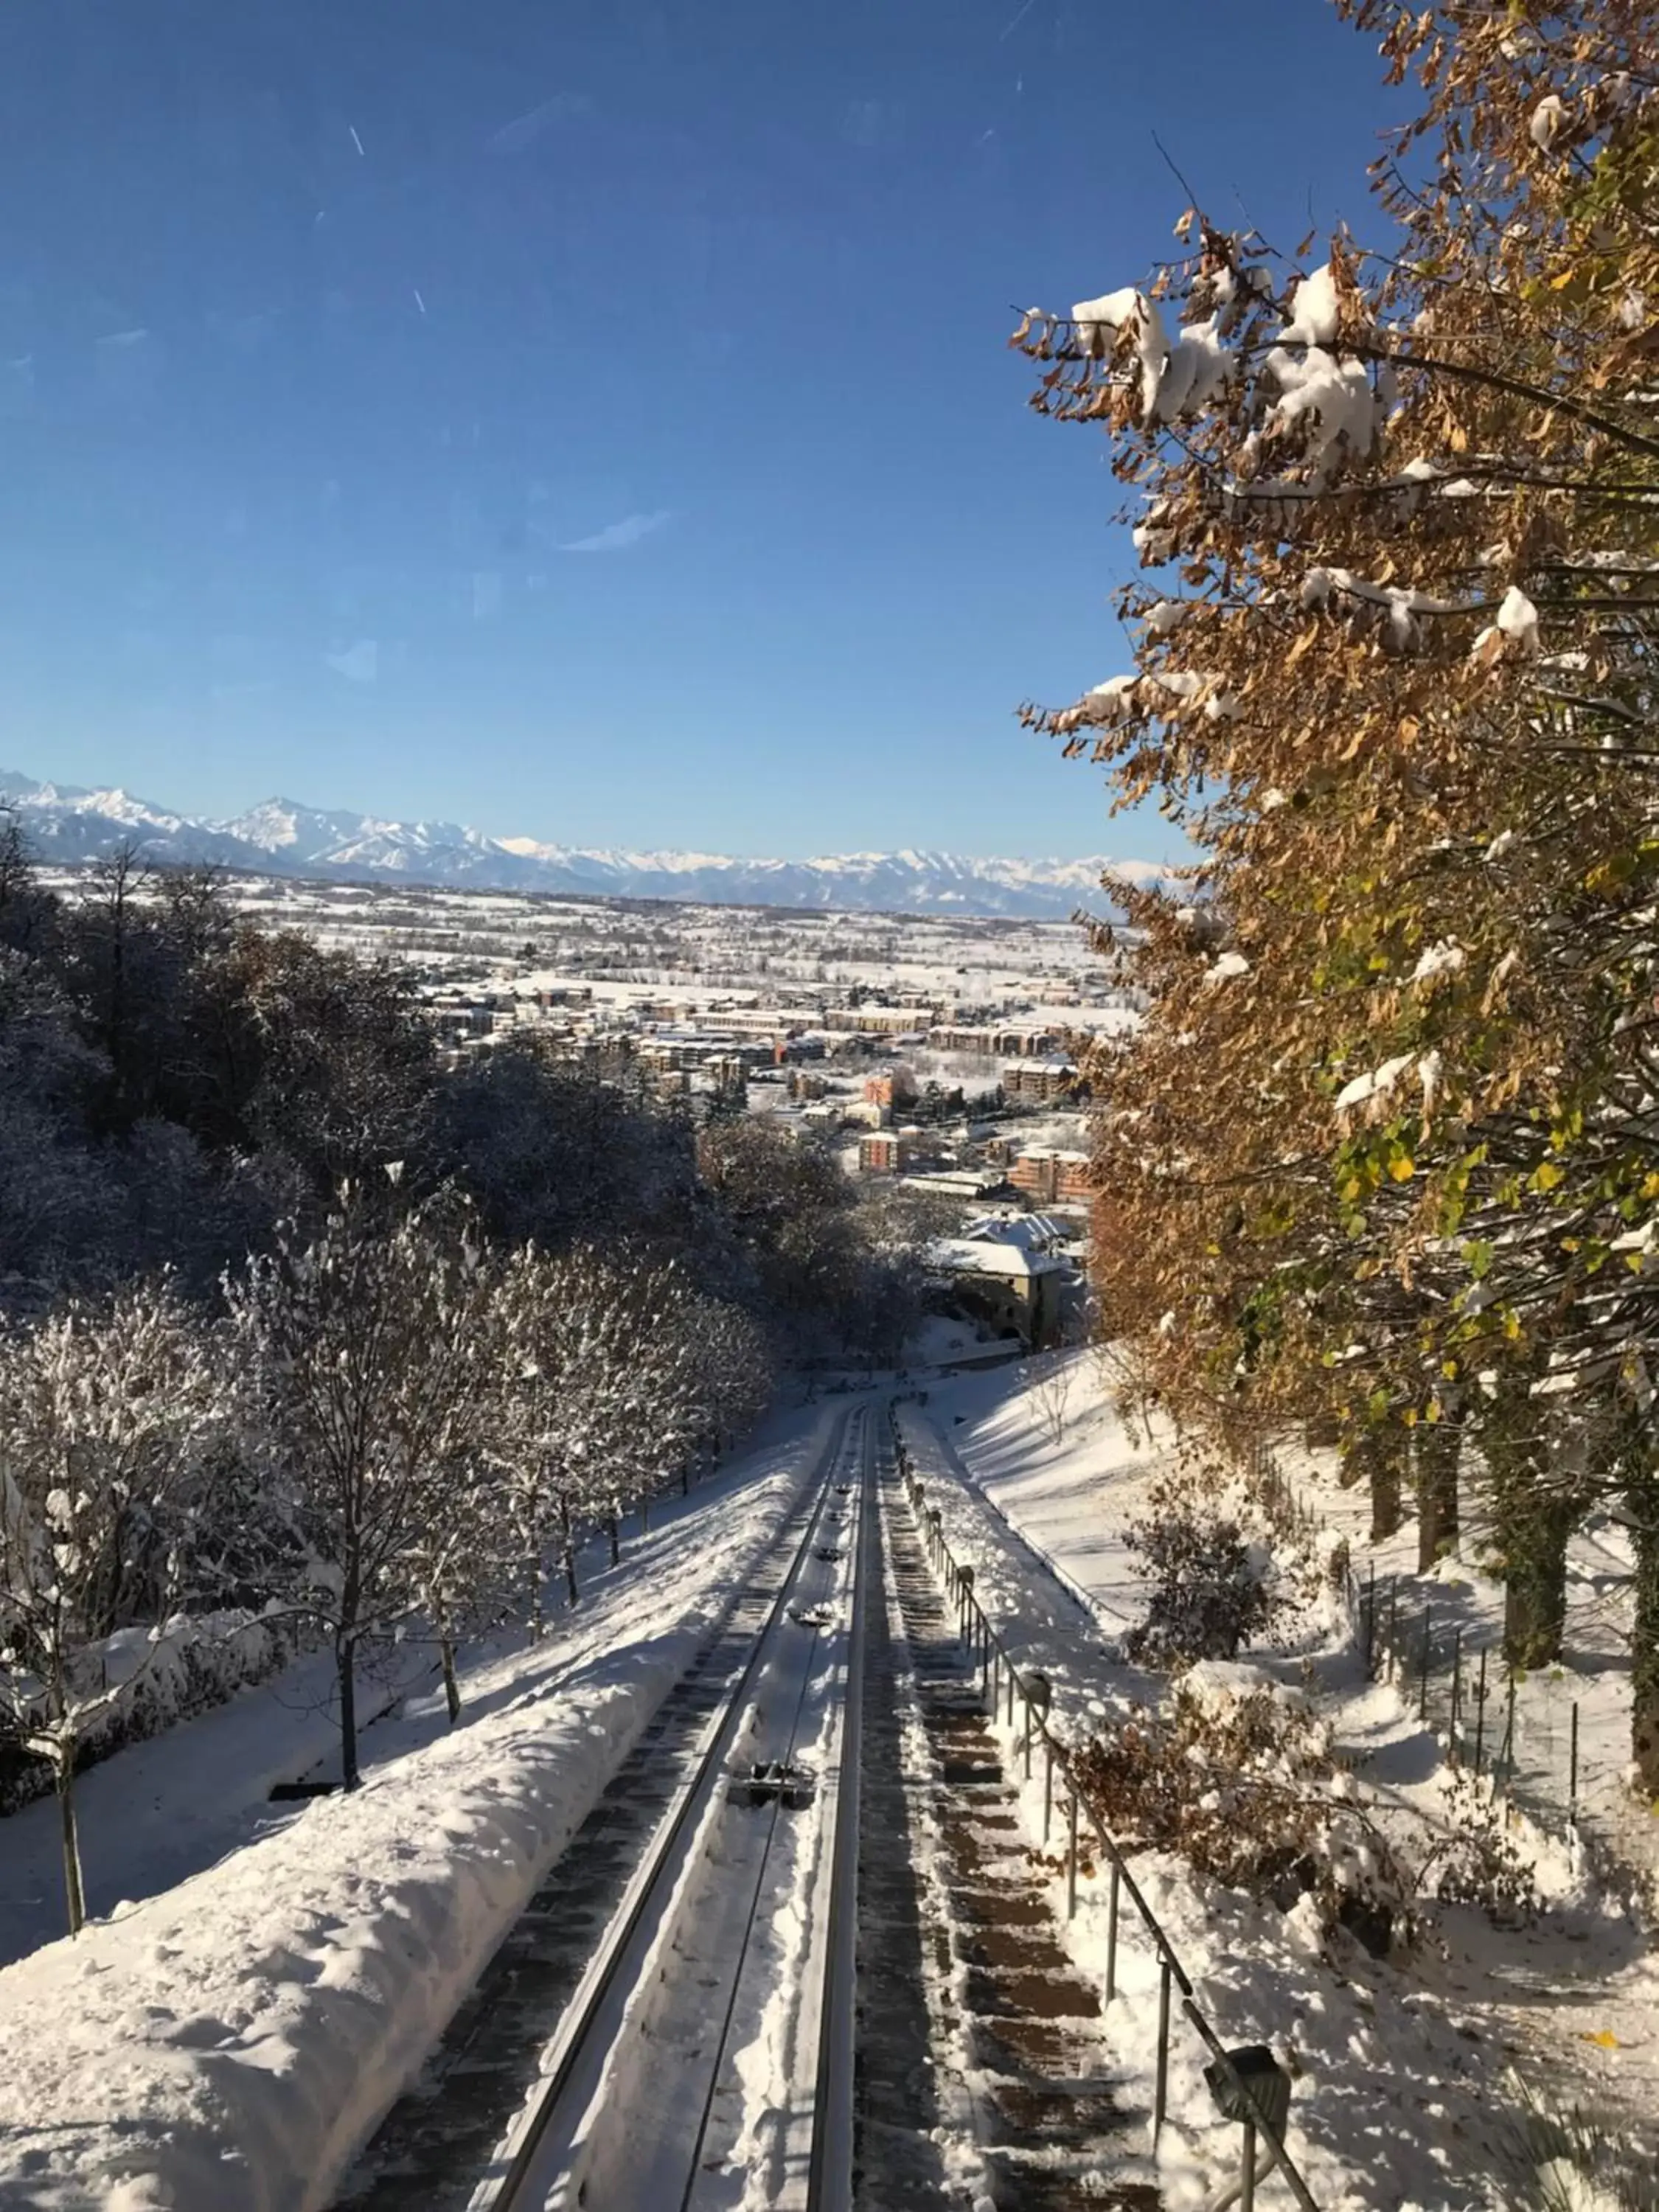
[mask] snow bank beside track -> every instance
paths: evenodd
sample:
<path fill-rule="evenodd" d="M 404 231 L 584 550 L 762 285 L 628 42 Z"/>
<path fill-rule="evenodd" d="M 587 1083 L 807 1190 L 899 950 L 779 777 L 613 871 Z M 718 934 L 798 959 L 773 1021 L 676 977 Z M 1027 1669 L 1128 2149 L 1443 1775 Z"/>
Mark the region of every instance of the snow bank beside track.
<path fill-rule="evenodd" d="M 376 1770 L 356 1794 L 317 1801 L 289 1826 L 140 1906 L 127 1908 L 0 1972 L 0 2207 L 55 2212 L 317 2212 L 382 2113 L 407 2083 L 501 1938 L 693 1655 L 734 1583 L 781 1524 L 834 1424 L 828 1413 L 809 1431 L 758 1457 L 750 1481 L 684 1516 L 651 1578 L 618 1591 L 600 1636 L 587 1633 L 575 1658 L 562 1638 L 514 1656 L 471 1687 L 482 1711 L 452 1733 Z"/>

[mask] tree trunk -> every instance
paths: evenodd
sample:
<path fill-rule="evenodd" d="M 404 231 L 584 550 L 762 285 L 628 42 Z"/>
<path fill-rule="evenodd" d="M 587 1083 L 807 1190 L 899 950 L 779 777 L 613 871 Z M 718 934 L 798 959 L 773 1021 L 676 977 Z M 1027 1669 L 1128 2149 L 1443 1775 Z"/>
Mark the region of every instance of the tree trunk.
<path fill-rule="evenodd" d="M 447 1626 L 441 1626 L 440 1633 L 441 1656 L 449 1724 L 452 1728 L 459 1720 L 461 1711 L 461 1701 L 457 1676 L 454 1644 Z"/>
<path fill-rule="evenodd" d="M 608 1517 L 608 1529 L 611 1555 L 611 1565 L 614 1568 L 621 1563 L 621 1541 L 619 1516 L 613 1509 Z"/>
<path fill-rule="evenodd" d="M 1369 1436 L 1366 1445 L 1366 1466 L 1369 1477 L 1371 1509 L 1370 1541 L 1374 1544 L 1387 1540 L 1401 1529 L 1404 1521 L 1403 1480 L 1406 1450 L 1404 1434 L 1391 1426 Z"/>
<path fill-rule="evenodd" d="M 544 1579 L 540 1556 L 532 1556 L 528 1563 L 529 1632 L 532 1644 L 538 1644 L 544 1639 L 545 1629 L 544 1599 Z"/>
<path fill-rule="evenodd" d="M 1413 1432 L 1419 1524 L 1419 1573 L 1429 1572 L 1442 1559 L 1456 1553 L 1460 1532 L 1458 1478 L 1461 1431 L 1449 1421 L 1430 1422 L 1419 1421 Z"/>
<path fill-rule="evenodd" d="M 74 1799 L 74 1746 L 65 1744 L 53 1757 L 54 1784 L 58 1802 L 67 1923 L 71 1937 L 79 1935 L 86 1918 L 84 1888 L 78 1845 L 78 1834 Z"/>
<path fill-rule="evenodd" d="M 1505 1587 L 1504 1656 L 1510 1668 L 1530 1669 L 1551 1663 L 1560 1656 L 1565 1612 L 1567 1542 L 1577 1518 L 1577 1503 L 1548 1465 L 1547 1443 L 1524 1377 L 1509 1377 L 1502 1383 L 1482 1428 L 1481 1439 L 1491 1481 L 1494 1547 Z"/>
<path fill-rule="evenodd" d="M 681 1481 L 682 1493 L 683 1497 L 689 1497 L 691 1483 L 691 1464 L 689 1458 L 683 1463 Z"/>
<path fill-rule="evenodd" d="M 641 1495 L 639 1504 L 640 1529 L 642 1537 L 649 1532 L 649 1495 Z"/>
<path fill-rule="evenodd" d="M 346 1791 L 354 1790 L 361 1780 L 358 1760 L 355 1666 L 355 1636 L 341 1635 L 337 1637 L 337 1668 L 338 1688 L 343 1783 Z"/>
<path fill-rule="evenodd" d="M 1561 1656 L 1566 1602 L 1566 1546 L 1577 1516 L 1558 1500 L 1538 1499 L 1525 1517 L 1510 1522 L 1505 1541 L 1504 1655 L 1511 1668 L 1530 1669 L 1553 1663 Z"/>
<path fill-rule="evenodd" d="M 567 1580 L 568 1605 L 574 1608 L 580 1601 L 576 1565 L 576 1547 L 571 1516 L 568 1503 L 561 1501 L 560 1509 L 560 1528 L 562 1558 Z"/>
<path fill-rule="evenodd" d="M 1659 1800 L 1659 1466 L 1654 1463 L 1654 1447 L 1638 1444 L 1632 1449 L 1626 1496 L 1633 1524 L 1636 1560 L 1632 1687 L 1632 1751 L 1644 1796 L 1651 1802 Z M 1638 1453 L 1646 1464 L 1635 1462 Z"/>

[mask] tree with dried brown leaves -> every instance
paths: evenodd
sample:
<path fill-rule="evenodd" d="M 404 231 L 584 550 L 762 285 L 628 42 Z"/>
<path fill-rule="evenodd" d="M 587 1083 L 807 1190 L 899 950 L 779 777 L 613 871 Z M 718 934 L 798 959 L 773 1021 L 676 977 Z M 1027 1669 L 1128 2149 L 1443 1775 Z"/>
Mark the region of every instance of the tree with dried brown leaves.
<path fill-rule="evenodd" d="M 1618 1494 L 1637 1531 L 1644 1622 L 1659 1631 L 1659 1503 L 1650 1377 L 1659 1352 L 1658 745 L 1653 669 L 1659 606 L 1659 16 L 1635 0 L 1502 9 L 1338 0 L 1423 104 L 1376 167 L 1379 236 L 1337 235 L 1312 267 L 1188 210 L 1176 227 L 1186 252 L 1148 282 L 1023 320 L 1014 342 L 1043 368 L 1039 411 L 1104 428 L 1146 575 L 1121 600 L 1137 638 L 1134 669 L 1028 721 L 1106 769 L 1118 806 L 1155 797 L 1204 854 L 1176 896 L 1121 890 L 1155 1005 L 1133 1050 L 1100 1069 L 1101 1304 L 1135 1344 L 1143 1388 L 1220 1434 L 1334 1415 L 1385 1527 L 1414 1461 L 1438 1547 L 1455 1511 L 1456 1450 L 1412 1450 L 1414 1430 L 1449 1424 L 1489 1462 L 1515 1444 L 1516 1403 L 1535 1475 L 1494 1482 L 1500 1561 L 1513 1589 L 1547 1589 L 1571 1518 L 1590 1497 Z M 1659 1646 L 1648 1632 L 1637 1665 L 1638 1755 L 1659 1788 Z M 1513 1629 L 1535 1655 L 1554 1610 L 1528 1600 Z"/>

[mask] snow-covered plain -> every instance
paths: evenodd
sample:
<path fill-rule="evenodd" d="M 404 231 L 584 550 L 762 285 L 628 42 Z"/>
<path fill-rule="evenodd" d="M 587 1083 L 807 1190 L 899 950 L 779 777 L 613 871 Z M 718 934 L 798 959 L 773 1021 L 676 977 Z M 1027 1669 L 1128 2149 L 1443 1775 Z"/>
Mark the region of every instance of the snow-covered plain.
<path fill-rule="evenodd" d="M 448 1732 L 435 1689 L 365 1736 L 365 1784 L 357 1793 L 318 1800 L 261 1836 L 251 1793 L 261 1754 L 230 1755 L 237 1723 L 257 1737 L 272 1713 L 265 1691 L 106 1763 L 105 1817 L 118 1823 L 122 1771 L 169 1748 L 165 1771 L 152 1764 L 199 1855 L 237 1844 L 199 1869 L 137 1904 L 115 1905 L 74 1941 L 51 1942 L 0 1972 L 0 2206 L 185 2212 L 313 2212 L 421 2061 L 510 1923 L 691 1656 L 732 1589 L 782 1523 L 836 1422 L 830 1411 L 787 1419 L 732 1472 L 660 1515 L 658 1527 L 544 1643 L 489 1658 L 470 1674 L 462 1723 Z"/>
<path fill-rule="evenodd" d="M 1649 2151 L 1659 2098 L 1659 1978 L 1647 1933 L 1616 1898 L 1597 1894 L 1565 1850 L 1523 1824 L 1516 1831 L 1546 1902 L 1535 1924 L 1499 1932 L 1471 1909 L 1440 1907 L 1414 1952 L 1378 1961 L 1343 1935 L 1323 1940 L 1305 1906 L 1283 1913 L 1201 1878 L 1167 1855 L 1136 1854 L 1135 1875 L 1225 2044 L 1269 2043 L 1294 2076 L 1289 2146 L 1323 2212 L 1488 2212 L 1523 2203 L 1536 2169 L 1525 2129 L 1528 2106 L 1601 2108 Z M 1059 1733 L 1073 1737 L 1165 1692 L 1158 1680 L 1116 1664 L 1111 1639 L 1142 1610 L 1125 1531 L 1176 1449 L 1167 1433 L 1129 1435 L 1110 1404 L 1110 1375 L 1091 1354 L 1070 1354 L 1073 1384 L 1058 1440 L 1036 1392 L 1008 1375 L 931 1381 L 926 1407 L 900 1408 L 901 1428 L 955 1557 L 975 1566 L 976 1592 L 1018 1664 L 1050 1674 Z M 1295 1613 L 1250 1660 L 1310 1698 L 1383 1822 L 1419 1836 L 1449 1819 L 1443 1746 L 1394 1687 L 1365 1680 L 1345 1605 L 1330 1596 Z M 1159 2146 L 1159 2177 L 1171 2207 L 1198 2206 L 1237 2159 L 1236 2131 L 1219 2125 L 1201 2075 L 1205 2049 L 1177 2021 L 1171 2047 L 1170 2120 Z M 1125 1932 L 1107 2030 L 1135 2095 L 1150 2109 L 1157 2039 L 1158 1974 L 1152 1947 Z M 1083 1881 L 1067 1942 L 1077 1961 L 1104 1980 L 1108 1883 L 1098 1869 Z M 1042 1838 L 1041 1763 L 1022 1804 L 1032 1843 Z M 1283 2184 L 1269 2179 L 1263 2193 L 1283 2202 Z"/>

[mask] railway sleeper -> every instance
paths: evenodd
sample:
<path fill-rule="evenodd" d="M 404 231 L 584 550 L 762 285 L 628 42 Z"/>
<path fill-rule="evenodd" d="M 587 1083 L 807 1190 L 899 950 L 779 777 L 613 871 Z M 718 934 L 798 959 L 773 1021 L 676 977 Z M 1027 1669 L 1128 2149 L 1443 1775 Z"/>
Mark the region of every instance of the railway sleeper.
<path fill-rule="evenodd" d="M 891 1585 L 908 1648 L 908 1687 L 932 1761 L 927 1796 L 936 1845 L 932 1874 L 937 1908 L 947 1932 L 957 2002 L 953 2020 L 938 2024 L 954 2036 L 959 2061 L 976 2082 L 975 2129 L 991 2202 L 1010 2212 L 1157 2212 L 1162 2202 L 1139 2147 L 1141 2114 L 1126 2111 L 1103 2034 L 1100 1991 L 1069 1960 L 1047 1891 L 1048 1874 L 1024 1835 L 1016 1785 L 922 1549 L 916 1521 L 899 1483 L 883 1486 Z"/>

